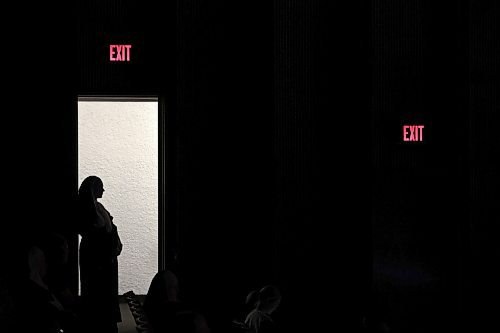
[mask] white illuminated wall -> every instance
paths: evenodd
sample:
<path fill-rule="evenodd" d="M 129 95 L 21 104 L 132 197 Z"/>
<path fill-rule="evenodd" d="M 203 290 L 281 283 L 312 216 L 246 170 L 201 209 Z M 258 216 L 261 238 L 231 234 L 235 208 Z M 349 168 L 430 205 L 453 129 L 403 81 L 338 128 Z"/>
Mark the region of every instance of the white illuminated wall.
<path fill-rule="evenodd" d="M 119 257 L 119 294 L 132 290 L 137 294 L 146 294 L 151 280 L 158 268 L 158 107 L 157 102 L 110 102 L 80 101 L 78 105 L 78 149 L 79 185 L 88 175 L 96 175 L 103 180 L 105 192 L 102 199 L 99 199 L 114 217 L 124 249 Z"/>

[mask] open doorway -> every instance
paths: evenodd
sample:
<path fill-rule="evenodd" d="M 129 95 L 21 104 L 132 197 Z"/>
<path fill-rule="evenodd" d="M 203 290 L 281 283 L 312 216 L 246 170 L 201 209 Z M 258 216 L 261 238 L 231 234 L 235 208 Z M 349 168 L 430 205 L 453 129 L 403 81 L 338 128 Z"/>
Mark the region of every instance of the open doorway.
<path fill-rule="evenodd" d="M 158 99 L 153 97 L 78 97 L 78 173 L 79 185 L 88 175 L 96 175 L 104 181 L 105 193 L 100 200 L 113 216 L 123 245 L 123 250 L 119 258 L 119 293 L 122 294 L 130 290 L 140 295 L 146 294 L 151 279 L 158 270 L 159 201 L 158 132 Z"/>

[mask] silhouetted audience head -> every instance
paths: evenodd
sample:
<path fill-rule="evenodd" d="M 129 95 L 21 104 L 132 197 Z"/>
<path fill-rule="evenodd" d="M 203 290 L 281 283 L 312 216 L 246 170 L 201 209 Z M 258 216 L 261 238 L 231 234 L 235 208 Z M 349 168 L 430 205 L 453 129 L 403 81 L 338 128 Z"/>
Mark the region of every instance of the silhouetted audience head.
<path fill-rule="evenodd" d="M 69 259 L 69 248 L 67 238 L 61 234 L 53 232 L 51 232 L 44 235 L 37 243 L 45 255 L 47 267 L 47 276 L 45 280 L 46 284 L 51 291 L 64 305 L 70 308 L 76 305 L 78 298 L 71 292 L 70 285 L 70 269 L 67 264 Z"/>
<path fill-rule="evenodd" d="M 33 246 L 28 250 L 28 255 L 29 279 L 36 283 L 38 285 L 46 289 L 47 289 L 47 284 L 46 286 L 45 278 L 47 274 L 47 266 L 45 254 L 43 252 L 38 246 Z"/>
<path fill-rule="evenodd" d="M 245 324 L 248 330 L 253 333 L 258 333 L 277 332 L 279 327 L 275 323 L 271 315 L 278 307 L 281 301 L 281 293 L 277 287 L 271 285 L 267 285 L 258 291 L 257 300 L 254 308 L 247 316 L 245 320 Z"/>
<path fill-rule="evenodd" d="M 69 256 L 69 250 L 67 238 L 62 235 L 54 232 L 50 232 L 42 237 L 42 239 L 38 242 L 40 247 L 46 255 L 47 263 L 50 269 L 61 266 L 67 264 Z"/>
<path fill-rule="evenodd" d="M 275 311 L 278 307 L 281 301 L 281 294 L 278 288 L 271 285 L 267 285 L 262 288 L 258 293 L 258 298 L 256 306 L 256 309 L 265 313 L 270 314 Z"/>
<path fill-rule="evenodd" d="M 252 309 L 255 308 L 257 302 L 259 297 L 259 291 L 257 290 L 253 290 L 249 292 L 246 298 L 245 303 L 246 305 L 251 307 Z"/>
<path fill-rule="evenodd" d="M 152 280 L 145 299 L 144 304 L 145 309 L 155 307 L 162 303 L 167 302 L 178 302 L 178 297 L 179 289 L 178 280 L 175 274 L 168 270 L 163 270 L 156 273 Z"/>
<path fill-rule="evenodd" d="M 169 270 L 161 270 L 153 277 L 144 302 L 144 310 L 152 327 L 155 332 L 186 333 L 206 333 L 210 332 L 207 322 L 204 316 L 195 310 L 189 305 L 184 303 L 179 300 L 179 283 L 176 274 Z"/>
<path fill-rule="evenodd" d="M 172 328 L 172 333 L 209 333 L 210 331 L 208 324 L 204 316 L 198 312 L 194 311 L 185 311 L 187 312 L 182 312 L 177 315 L 176 319 L 176 323 L 173 329 Z"/>
<path fill-rule="evenodd" d="M 28 248 L 27 255 L 28 277 L 21 285 L 23 288 L 18 291 L 16 308 L 19 327 L 16 331 L 21 331 L 50 333 L 61 332 L 63 329 L 68 332 L 76 332 L 76 316 L 72 313 L 67 311 L 51 291 L 47 285 L 46 278 L 48 270 L 46 256 L 40 247 L 33 245 Z"/>

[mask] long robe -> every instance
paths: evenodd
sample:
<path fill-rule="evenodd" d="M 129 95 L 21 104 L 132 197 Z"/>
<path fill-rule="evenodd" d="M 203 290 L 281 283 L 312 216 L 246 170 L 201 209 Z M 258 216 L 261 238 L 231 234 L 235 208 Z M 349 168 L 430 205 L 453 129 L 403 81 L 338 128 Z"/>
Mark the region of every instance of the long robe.
<path fill-rule="evenodd" d="M 104 331 L 115 331 L 117 322 L 121 321 L 118 297 L 118 257 L 123 249 L 116 227 L 112 221 L 112 217 L 102 204 L 95 199 L 95 182 L 89 184 L 90 189 L 81 190 L 80 207 L 80 223 L 82 227 L 80 233 L 82 237 L 80 248 L 80 274 L 83 315 L 87 322 L 92 324 L 94 328 L 98 328 Z"/>

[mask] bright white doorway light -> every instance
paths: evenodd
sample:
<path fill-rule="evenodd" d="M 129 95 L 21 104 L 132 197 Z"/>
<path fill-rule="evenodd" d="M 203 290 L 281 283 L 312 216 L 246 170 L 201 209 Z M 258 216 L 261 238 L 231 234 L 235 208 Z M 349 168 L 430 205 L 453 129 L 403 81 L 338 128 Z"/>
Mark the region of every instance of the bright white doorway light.
<path fill-rule="evenodd" d="M 158 269 L 158 222 L 159 218 L 158 203 L 158 103 L 157 98 L 89 97 L 80 97 L 78 103 L 78 169 L 79 185 L 88 175 L 96 175 L 103 180 L 105 192 L 101 201 L 114 218 L 124 248 L 118 259 L 119 265 L 119 293 L 122 294 L 130 290 L 138 294 L 146 294 L 151 280 Z"/>

